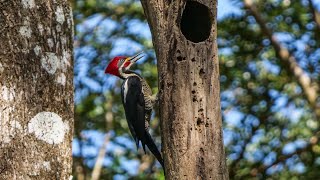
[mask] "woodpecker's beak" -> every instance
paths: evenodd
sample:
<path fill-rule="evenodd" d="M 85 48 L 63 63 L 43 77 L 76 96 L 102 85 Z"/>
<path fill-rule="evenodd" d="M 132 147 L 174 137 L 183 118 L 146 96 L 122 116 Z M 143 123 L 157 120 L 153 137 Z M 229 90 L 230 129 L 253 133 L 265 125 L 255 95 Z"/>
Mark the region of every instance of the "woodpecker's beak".
<path fill-rule="evenodd" d="M 141 52 L 140 52 L 137 54 L 133 56 L 126 59 L 125 61 L 129 61 L 131 64 L 136 62 L 143 57 L 144 57 L 143 52 L 142 50 Z"/>

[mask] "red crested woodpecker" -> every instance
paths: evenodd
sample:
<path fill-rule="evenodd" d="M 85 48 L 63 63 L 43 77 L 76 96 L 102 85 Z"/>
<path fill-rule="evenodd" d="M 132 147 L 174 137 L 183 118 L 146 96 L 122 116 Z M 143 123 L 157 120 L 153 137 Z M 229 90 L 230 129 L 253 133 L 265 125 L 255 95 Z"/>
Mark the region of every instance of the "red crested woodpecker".
<path fill-rule="evenodd" d="M 152 95 L 152 91 L 145 79 L 144 79 L 137 73 L 131 70 L 130 71 L 130 67 L 143 57 L 142 52 L 141 52 L 136 55 L 131 57 L 119 56 L 115 57 L 109 64 L 105 70 L 105 73 L 108 73 L 118 77 L 124 80 L 121 87 L 121 95 L 127 121 L 130 131 L 136 143 L 137 148 L 138 148 L 140 140 L 145 153 L 145 145 L 147 145 L 149 149 L 154 155 L 164 168 L 164 163 L 161 154 L 158 149 L 148 131 L 151 114 L 154 105 L 157 97 Z"/>

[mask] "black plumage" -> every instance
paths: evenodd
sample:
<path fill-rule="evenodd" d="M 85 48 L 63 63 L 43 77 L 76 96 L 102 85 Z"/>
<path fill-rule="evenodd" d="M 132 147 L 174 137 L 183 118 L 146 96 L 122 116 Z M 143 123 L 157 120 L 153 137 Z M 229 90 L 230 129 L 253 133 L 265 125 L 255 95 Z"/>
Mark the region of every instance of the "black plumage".
<path fill-rule="evenodd" d="M 162 156 L 149 133 L 146 124 L 146 115 L 144 94 L 143 93 L 141 80 L 138 75 L 129 76 L 124 79 L 121 90 L 122 100 L 124 106 L 127 122 L 131 133 L 135 141 L 137 148 L 139 147 L 139 143 L 140 141 L 145 153 L 145 145 L 147 145 L 149 149 L 155 156 L 162 166 L 164 167 Z"/>

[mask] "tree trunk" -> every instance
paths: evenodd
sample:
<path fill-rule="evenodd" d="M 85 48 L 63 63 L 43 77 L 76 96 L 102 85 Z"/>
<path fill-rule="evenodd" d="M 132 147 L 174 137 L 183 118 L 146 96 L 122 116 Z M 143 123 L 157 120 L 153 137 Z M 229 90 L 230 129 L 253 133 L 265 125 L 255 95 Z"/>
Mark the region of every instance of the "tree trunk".
<path fill-rule="evenodd" d="M 66 0 L 47 1 L 43 0 L 0 0 L 0 125 L 0 179 L 25 179 L 69 179 L 71 174 L 71 145 L 73 125 L 73 62 L 72 57 L 73 37 L 73 25 L 71 9 Z"/>
<path fill-rule="evenodd" d="M 162 137 L 162 145 L 167 179 L 228 179 L 225 155 L 223 146 L 222 129 L 220 106 L 220 95 L 218 58 L 216 37 L 217 33 L 216 24 L 216 10 L 217 2 L 214 0 L 200 0 L 194 1 L 178 0 L 174 1 L 170 0 L 141 0 L 148 21 L 152 32 L 154 45 L 158 61 L 160 106 Z"/>

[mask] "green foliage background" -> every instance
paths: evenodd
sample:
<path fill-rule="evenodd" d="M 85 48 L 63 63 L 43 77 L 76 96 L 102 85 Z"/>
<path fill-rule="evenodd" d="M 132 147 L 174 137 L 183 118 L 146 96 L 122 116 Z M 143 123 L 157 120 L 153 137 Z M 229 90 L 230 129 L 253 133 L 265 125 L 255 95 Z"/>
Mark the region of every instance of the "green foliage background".
<path fill-rule="evenodd" d="M 226 148 L 230 179 L 316 179 L 320 177 L 319 117 L 315 115 L 315 108 L 310 106 L 304 95 L 303 90 L 287 66 L 282 62 L 269 39 L 264 34 L 249 10 L 245 8 L 242 1 L 234 0 L 230 2 L 239 9 L 239 13 L 226 16 L 218 20 L 218 40 L 221 81 L 221 100 L 224 125 L 224 142 Z M 75 25 L 75 77 L 76 99 L 75 139 L 73 145 L 74 163 L 73 174 L 76 179 L 81 179 L 81 174 L 89 180 L 97 153 L 102 143 L 104 134 L 108 132 L 111 136 L 106 153 L 106 158 L 100 179 L 163 179 L 163 171 L 153 157 L 136 150 L 129 134 L 119 94 L 121 81 L 104 74 L 104 69 L 110 59 L 116 55 L 132 55 L 140 50 L 144 50 L 147 55 L 144 61 L 135 67 L 147 80 L 155 93 L 157 92 L 157 78 L 156 59 L 152 46 L 151 36 L 139 1 L 133 0 L 72 0 Z M 313 15 L 313 10 L 319 11 L 320 7 L 316 0 L 312 7 L 309 0 L 254 0 L 259 15 L 266 21 L 267 27 L 272 31 L 274 36 L 296 59 L 299 65 L 314 82 L 319 85 L 320 58 L 319 37 L 319 29 Z M 156 113 L 152 125 L 152 134 L 160 145 L 160 135 L 158 119 Z M 113 119 L 106 122 L 106 116 L 108 112 L 113 114 Z"/>

